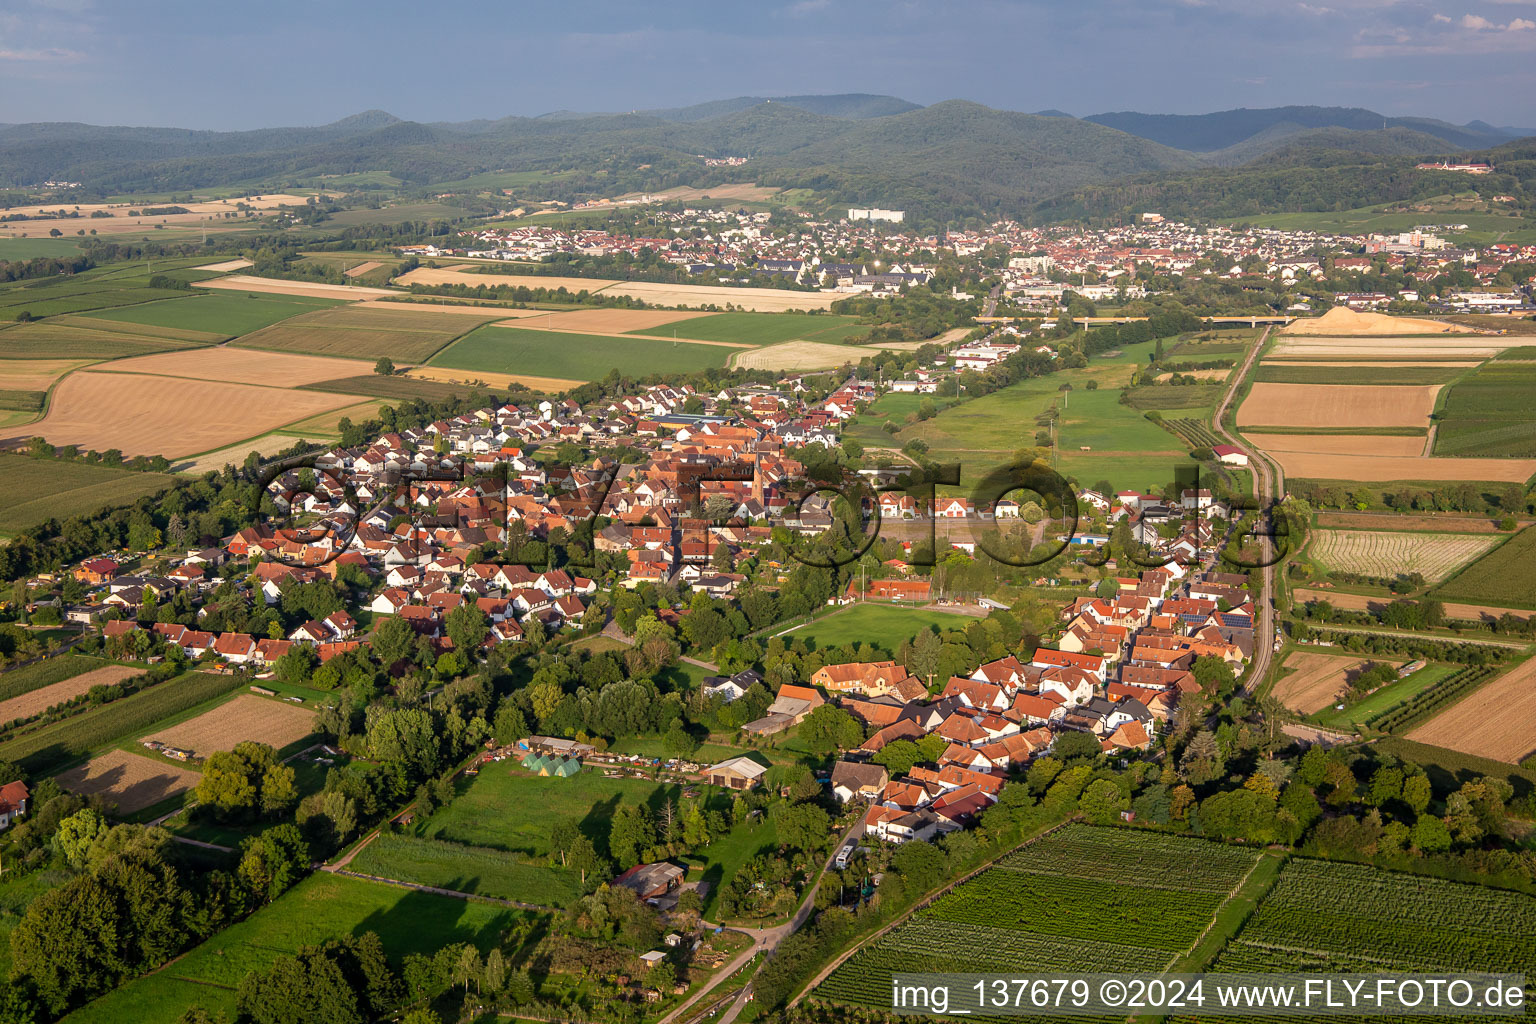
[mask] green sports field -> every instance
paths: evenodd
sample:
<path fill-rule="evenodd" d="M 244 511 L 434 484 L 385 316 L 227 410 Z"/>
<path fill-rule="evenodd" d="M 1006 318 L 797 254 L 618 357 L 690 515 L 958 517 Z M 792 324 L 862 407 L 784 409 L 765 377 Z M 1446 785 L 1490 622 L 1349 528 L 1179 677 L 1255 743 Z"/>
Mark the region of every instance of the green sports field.
<path fill-rule="evenodd" d="M 860 325 L 855 317 L 827 314 L 736 312 L 689 319 L 674 324 L 631 332 L 635 335 L 667 338 L 678 337 L 756 345 L 767 345 L 793 340 L 806 340 L 837 343 L 849 337 L 867 334 L 868 325 Z"/>
<path fill-rule="evenodd" d="M 0 492 L 0 535 L 12 535 L 52 518 L 63 518 L 130 503 L 140 497 L 161 491 L 174 484 L 174 478 L 163 474 L 138 472 L 88 464 L 38 459 L 12 454 L 0 454 L 0 474 L 7 484 Z"/>
<path fill-rule="evenodd" d="M 455 342 L 430 360 L 430 365 L 466 370 L 551 377 L 574 380 L 596 380 L 615 368 L 625 375 L 641 377 L 656 374 L 684 374 L 724 365 L 729 355 L 738 350 L 722 346 L 692 344 L 639 337 L 623 338 L 528 330 L 490 325 L 481 327 Z"/>
<path fill-rule="evenodd" d="M 214 333 L 224 336 L 238 336 L 300 314 L 341 304 L 336 300 L 302 297 L 254 295 L 220 291 L 205 291 L 179 298 L 157 301 L 95 314 L 98 319 Z"/>
<path fill-rule="evenodd" d="M 139 978 L 65 1017 L 72 1024 L 124 1024 L 128 1022 L 171 1022 L 196 1005 L 223 1019 L 234 1019 L 236 986 L 247 973 L 266 969 L 278 958 L 341 935 L 376 932 L 396 965 L 409 953 L 433 953 L 447 945 L 469 941 L 485 953 L 513 923 L 530 915 L 497 905 L 462 900 L 326 873 L 316 873 L 279 899 L 154 974 Z"/>
<path fill-rule="evenodd" d="M 836 647 L 864 642 L 871 643 L 893 653 L 905 642 L 924 629 L 935 626 L 941 629 L 964 628 L 977 620 L 970 616 L 871 602 L 864 602 L 799 627 L 786 635 L 786 640 L 803 639 L 817 648 Z"/>

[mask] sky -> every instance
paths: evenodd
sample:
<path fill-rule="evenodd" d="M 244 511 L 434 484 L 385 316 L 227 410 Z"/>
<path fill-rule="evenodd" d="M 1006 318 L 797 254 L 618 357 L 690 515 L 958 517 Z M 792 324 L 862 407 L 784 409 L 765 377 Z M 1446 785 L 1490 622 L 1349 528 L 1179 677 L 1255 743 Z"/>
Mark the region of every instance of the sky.
<path fill-rule="evenodd" d="M 923 105 L 957 97 L 1017 111 L 1196 113 L 1233 108 L 1318 104 L 1536 129 L 1536 0 L 885 0 L 592 0 L 404 3 L 397 0 L 265 0 L 261 5 L 181 0 L 0 0 L 0 122 L 70 121 L 226 130 L 324 123 L 371 108 L 419 121 L 453 121 L 566 111 L 615 111 L 677 106 L 737 96 L 863 92 L 895 95 Z"/>

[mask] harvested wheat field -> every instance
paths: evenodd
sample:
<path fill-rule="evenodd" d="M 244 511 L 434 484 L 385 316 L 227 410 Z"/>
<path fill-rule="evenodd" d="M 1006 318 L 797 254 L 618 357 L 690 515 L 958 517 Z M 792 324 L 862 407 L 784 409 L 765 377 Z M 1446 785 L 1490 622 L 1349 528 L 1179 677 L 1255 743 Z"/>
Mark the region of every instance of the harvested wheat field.
<path fill-rule="evenodd" d="M 236 744 L 247 740 L 265 743 L 279 750 L 309 735 L 313 731 L 314 713 L 310 710 L 280 701 L 251 694 L 242 694 L 200 715 L 145 738 L 182 749 L 193 750 L 200 758 L 216 751 L 232 750 Z"/>
<path fill-rule="evenodd" d="M 1531 659 L 1477 689 L 1473 693 L 1407 734 L 1408 739 L 1512 764 L 1519 763 L 1536 749 L 1536 659 Z"/>
<path fill-rule="evenodd" d="M 730 304 L 742 310 L 760 312 L 781 312 L 829 308 L 835 302 L 848 297 L 844 294 L 829 292 L 804 292 L 785 289 L 759 288 L 736 288 L 723 286 L 677 285 L 643 282 L 628 282 L 618 284 L 605 290 L 605 294 L 627 295 L 653 305 L 670 306 L 694 306 L 711 305 L 722 307 Z"/>
<path fill-rule="evenodd" d="M 736 368 L 798 371 L 830 368 L 857 362 L 867 352 L 862 347 L 803 341 L 792 341 L 739 353 L 732 357 L 732 363 Z"/>
<path fill-rule="evenodd" d="M 1293 592 L 1295 601 L 1304 603 L 1311 601 L 1324 600 L 1341 609 L 1359 611 L 1379 611 L 1395 599 L 1370 597 L 1364 595 L 1336 592 L 1324 589 L 1299 589 Z M 1523 619 L 1531 618 L 1536 612 L 1525 610 L 1451 602 L 1442 602 L 1446 618 L 1473 621 L 1493 621 L 1506 614 Z"/>
<path fill-rule="evenodd" d="M 1452 359 L 1442 360 L 1353 360 L 1347 359 L 1333 360 L 1278 359 L 1266 358 L 1261 361 L 1261 365 L 1351 367 L 1398 368 L 1407 367 L 1452 368 L 1466 368 L 1478 366 L 1481 361 Z"/>
<path fill-rule="evenodd" d="M 1518 343 L 1518 339 L 1504 339 L 1486 336 L 1426 338 L 1383 337 L 1376 338 L 1281 337 L 1272 349 L 1265 354 L 1264 362 L 1274 362 L 1307 359 L 1330 362 L 1337 360 L 1362 360 L 1366 361 L 1415 359 L 1439 361 L 1443 359 L 1478 360 L 1486 359 Z"/>
<path fill-rule="evenodd" d="M 378 261 L 368 261 L 350 268 L 343 272 L 345 277 L 360 277 L 384 265 Z"/>
<path fill-rule="evenodd" d="M 357 397 L 316 392 L 138 374 L 86 371 L 74 372 L 55 387 L 48 414 L 41 420 L 0 434 L 0 440 L 41 436 L 56 444 L 73 444 L 85 449 L 117 449 L 128 455 L 162 454 L 170 458 L 226 447 L 246 438 L 263 434 L 289 423 L 357 402 Z"/>
<path fill-rule="evenodd" d="M 444 315 L 472 315 L 484 319 L 500 319 L 530 317 L 546 315 L 544 310 L 505 308 L 488 305 L 480 306 L 447 302 L 423 301 L 414 302 L 391 299 L 368 299 L 346 307 L 354 310 L 395 311 L 403 310 L 428 312 Z"/>
<path fill-rule="evenodd" d="M 1250 393 L 1237 411 L 1238 428 L 1267 425 L 1298 427 L 1344 427 L 1427 426 L 1440 385 L 1419 386 L 1324 385 L 1271 383 L 1253 383 Z"/>
<path fill-rule="evenodd" d="M 162 353 L 114 361 L 96 372 L 130 373 L 270 386 L 287 388 L 355 375 L 359 369 L 357 361 L 344 359 L 229 347 L 202 349 L 195 354 L 178 352 Z"/>
<path fill-rule="evenodd" d="M 317 282 L 306 282 L 271 279 L 237 274 L 227 277 L 195 282 L 194 287 L 273 294 L 280 294 L 351 300 L 400 295 L 399 291 L 375 287 L 334 285 Z"/>
<path fill-rule="evenodd" d="M 0 724 L 32 717 L 59 703 L 88 692 L 94 686 L 100 685 L 109 686 L 116 685 L 127 679 L 143 674 L 143 669 L 112 665 L 108 665 L 28 692 L 0 702 Z"/>
<path fill-rule="evenodd" d="M 1536 473 L 1536 459 L 1406 457 L 1398 456 L 1338 455 L 1297 452 L 1276 452 L 1271 455 L 1279 463 L 1288 477 L 1366 482 L 1405 481 L 1461 481 L 1523 483 Z"/>
<path fill-rule="evenodd" d="M 1465 535 L 1416 532 L 1400 532 L 1320 529 L 1314 532 L 1310 552 L 1314 558 L 1333 570 L 1392 579 L 1400 573 L 1421 573 L 1428 582 L 1439 582 L 1495 545 L 1500 538 L 1486 534 Z"/>
<path fill-rule="evenodd" d="M 202 265 L 196 269 L 214 272 L 227 273 L 245 269 L 254 265 L 251 261 L 243 258 L 232 259 L 218 263 Z"/>
<path fill-rule="evenodd" d="M 20 359 L 16 360 L 0 360 L 0 390 L 46 390 L 60 377 L 72 370 L 88 364 L 92 360 L 74 359 Z"/>
<path fill-rule="evenodd" d="M 201 780 L 201 774 L 193 770 L 122 750 L 111 750 L 57 776 L 58 784 L 66 790 L 84 796 L 99 795 L 116 805 L 118 815 L 128 815 L 195 788 Z"/>
<path fill-rule="evenodd" d="M 1203 380 L 1224 379 L 1233 371 L 1229 369 L 1210 369 L 1175 371 L 1159 374 L 1155 379 L 1160 382 L 1166 382 L 1176 375 L 1182 377 L 1190 377 Z"/>
<path fill-rule="evenodd" d="M 405 376 L 419 379 L 494 388 L 505 388 L 513 384 L 521 384 L 536 390 L 551 392 L 565 390 L 579 385 L 584 382 L 561 378 L 499 373 L 488 371 L 469 371 L 443 367 L 421 366 L 408 371 Z"/>
<path fill-rule="evenodd" d="M 1453 533 L 1505 533 L 1499 529 L 1497 519 L 1450 515 L 1416 515 L 1349 512 L 1319 512 L 1316 517 L 1317 528 L 1356 529 L 1375 531 L 1423 531 Z M 1531 525 L 1531 520 L 1518 520 L 1520 526 Z"/>
<path fill-rule="evenodd" d="M 1283 452 L 1350 455 L 1421 456 L 1424 452 L 1427 436 L 1308 434 L 1269 434 L 1247 430 L 1243 435 L 1256 446 L 1268 452 Z"/>
<path fill-rule="evenodd" d="M 482 273 L 464 266 L 431 268 L 420 267 L 396 278 L 397 282 L 404 285 L 419 284 L 429 285 L 452 284 L 484 285 L 488 287 L 501 286 L 556 290 L 563 288 L 572 293 L 583 291 L 596 292 L 618 283 L 609 279 L 492 273 Z"/>
<path fill-rule="evenodd" d="M 1286 335 L 1362 336 L 1414 334 L 1473 333 L 1471 328 L 1430 319 L 1399 317 L 1369 312 L 1358 312 L 1340 306 L 1329 310 L 1321 317 L 1296 320 L 1279 333 Z"/>
<path fill-rule="evenodd" d="M 221 471 L 226 464 L 243 465 L 248 455 L 253 451 L 260 453 L 266 459 L 294 446 L 300 440 L 330 440 L 335 431 L 325 433 L 315 432 L 309 437 L 290 434 L 271 434 L 241 442 L 219 450 L 206 453 L 189 460 L 172 464 L 172 472 L 200 474 L 209 471 Z"/>
<path fill-rule="evenodd" d="M 538 329 L 547 329 L 580 333 L 617 335 L 664 326 L 710 315 L 703 312 L 675 310 L 637 310 L 616 308 L 582 310 L 560 313 L 544 313 L 535 318 L 526 318 L 514 326 Z M 681 341 L 687 335 L 687 328 L 679 328 L 678 333 Z"/>
<path fill-rule="evenodd" d="M 1270 695 L 1289 708 L 1305 715 L 1313 713 L 1335 702 L 1346 684 L 1372 662 L 1355 657 L 1339 656 L 1306 652 L 1294 652 L 1283 662 L 1283 667 L 1292 671 L 1274 684 Z"/>

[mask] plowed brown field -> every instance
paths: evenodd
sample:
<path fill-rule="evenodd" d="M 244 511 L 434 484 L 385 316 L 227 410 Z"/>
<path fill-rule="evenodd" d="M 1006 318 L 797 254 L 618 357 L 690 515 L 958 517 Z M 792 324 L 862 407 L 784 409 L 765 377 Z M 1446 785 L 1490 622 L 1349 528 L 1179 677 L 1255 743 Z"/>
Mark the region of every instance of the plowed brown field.
<path fill-rule="evenodd" d="M 116 805 L 119 815 L 130 814 L 195 788 L 202 778 L 199 772 L 122 750 L 111 750 L 58 776 L 57 780 L 63 789 L 86 796 L 98 794 Z"/>
<path fill-rule="evenodd" d="M 1536 749 L 1536 660 L 1528 660 L 1504 675 L 1477 689 L 1470 695 L 1407 734 L 1407 739 L 1513 764 L 1521 761 Z"/>
<path fill-rule="evenodd" d="M 215 751 L 231 750 L 239 742 L 250 740 L 265 743 L 280 749 L 311 734 L 315 714 L 304 708 L 251 694 L 242 694 L 216 708 L 148 737 L 174 747 L 191 750 L 203 758 Z"/>

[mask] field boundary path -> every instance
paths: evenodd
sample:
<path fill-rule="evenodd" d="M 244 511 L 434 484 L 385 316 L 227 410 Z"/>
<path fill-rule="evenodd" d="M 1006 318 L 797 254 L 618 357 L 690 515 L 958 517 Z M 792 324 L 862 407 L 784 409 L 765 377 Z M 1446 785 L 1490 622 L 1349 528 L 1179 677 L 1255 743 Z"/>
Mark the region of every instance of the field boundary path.
<path fill-rule="evenodd" d="M 1329 623 L 1316 625 L 1316 629 L 1355 634 L 1374 635 L 1402 639 L 1430 640 L 1445 643 L 1495 647 L 1518 651 L 1525 651 L 1529 645 L 1518 642 L 1468 638 L 1429 633 L 1358 627 Z M 1346 656 L 1356 652 L 1345 652 Z"/>
<path fill-rule="evenodd" d="M 343 869 L 335 866 L 327 866 L 321 869 L 337 875 L 376 882 L 410 890 L 460 899 L 467 901 L 481 901 L 513 908 L 553 914 L 559 912 L 558 908 L 526 903 L 415 883 Z"/>
<path fill-rule="evenodd" d="M 1228 443 L 1249 452 L 1254 496 L 1262 512 L 1268 499 L 1278 501 L 1283 496 L 1284 478 L 1254 446 L 1244 444 L 1223 422 L 1226 412 L 1266 346 L 1272 329 L 1268 327 L 1250 349 L 1239 371 L 1233 375 L 1221 400 L 1212 416 L 1212 428 Z M 1237 695 L 1246 696 L 1267 677 L 1273 656 L 1277 613 L 1275 601 L 1275 576 L 1273 564 L 1267 564 L 1262 571 L 1263 594 L 1259 603 L 1260 620 L 1253 658 Z M 1262 549 L 1267 555 L 1272 549 L 1272 543 L 1265 538 L 1261 543 Z M 1266 512 L 1264 516 L 1272 522 L 1272 518 Z"/>

